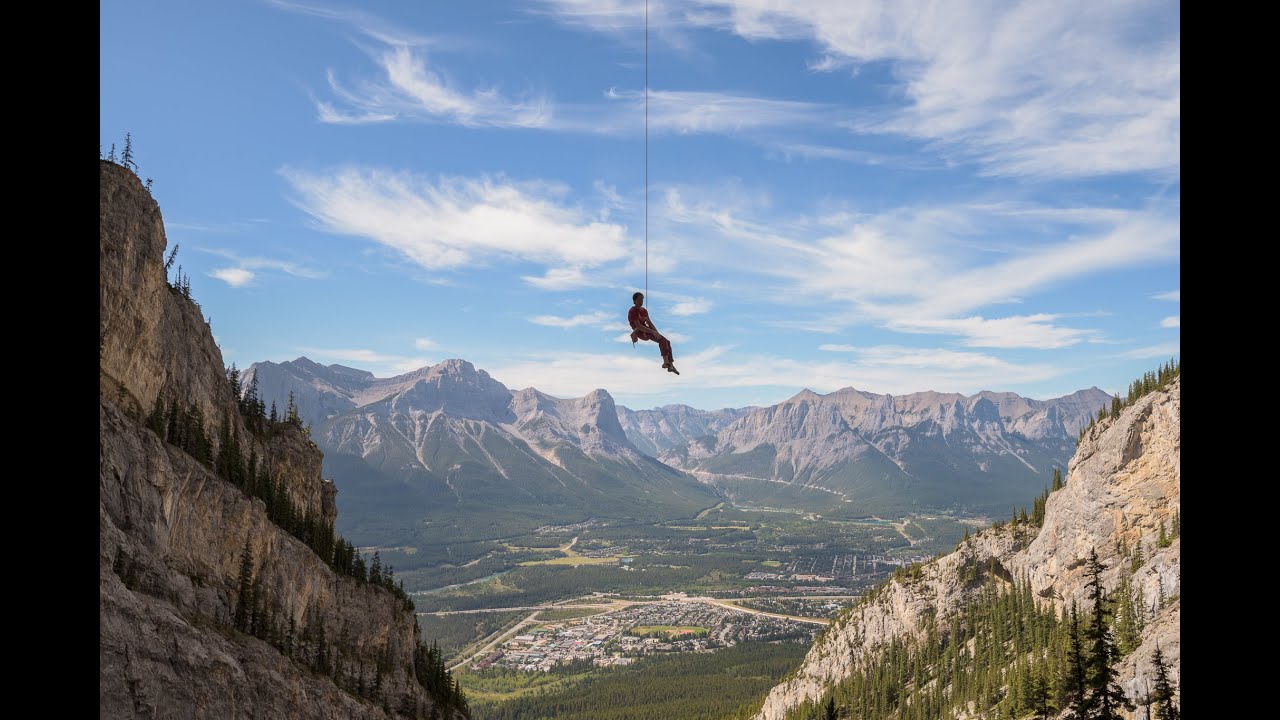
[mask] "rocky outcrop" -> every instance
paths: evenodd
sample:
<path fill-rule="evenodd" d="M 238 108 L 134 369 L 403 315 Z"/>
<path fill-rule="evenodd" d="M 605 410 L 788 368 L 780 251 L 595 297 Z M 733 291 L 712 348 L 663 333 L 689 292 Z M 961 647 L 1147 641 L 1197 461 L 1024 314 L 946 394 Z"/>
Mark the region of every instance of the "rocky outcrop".
<path fill-rule="evenodd" d="M 1152 615 L 1143 630 L 1140 644 L 1119 666 L 1121 685 L 1133 700 L 1144 698 L 1155 682 L 1150 657 L 1157 644 L 1170 662 L 1173 681 L 1179 682 L 1180 656 L 1179 630 L 1180 538 L 1160 549 L 1157 540 L 1180 506 L 1180 382 L 1178 378 L 1165 390 L 1153 393 L 1125 408 L 1118 418 L 1103 420 L 1085 435 L 1068 468 L 1066 487 L 1050 495 L 1042 528 L 1029 543 L 1011 527 L 980 532 L 952 553 L 924 565 L 918 578 L 889 581 L 871 600 L 858 604 L 819 638 L 796 673 L 769 693 L 758 716 L 759 720 L 782 720 L 790 708 L 820 697 L 834 685 L 876 660 L 881 647 L 891 639 L 921 636 L 926 615 L 941 622 L 961 610 L 979 586 L 965 581 L 964 570 L 979 562 L 1003 578 L 1026 577 L 1035 595 L 1062 612 L 1074 601 L 1087 608 L 1084 559 L 1094 550 L 1106 568 L 1101 578 L 1107 593 L 1120 583 L 1123 570 L 1117 548 L 1142 546 L 1148 553 L 1130 580 L 1150 602 Z M 1157 612 L 1154 599 L 1169 599 Z"/>
<path fill-rule="evenodd" d="M 462 716 L 437 704 L 413 677 L 419 632 L 413 615 L 393 593 L 338 576 L 310 547 L 272 523 L 265 506 L 147 428 L 143 420 L 159 396 L 200 407 L 208 434 L 216 440 L 222 423 L 230 423 L 246 444 L 249 438 L 223 373 L 221 355 L 195 303 L 167 286 L 163 271 L 164 234 L 158 207 L 133 174 L 115 164 L 101 164 L 102 239 L 100 457 L 100 715 L 113 718 L 419 718 L 438 710 L 452 720 Z M 294 427 L 277 426 L 255 441 L 259 451 L 300 509 L 313 510 L 330 532 L 336 511 L 332 485 L 320 479 L 320 451 Z M 257 637 L 237 630 L 236 613 L 241 604 L 241 563 L 250 557 L 249 577 L 259 609 Z M 329 673 L 312 671 L 322 650 Z"/>
<path fill-rule="evenodd" d="M 224 423 L 246 442 L 251 437 L 238 410 L 224 371 L 223 359 L 199 305 L 170 284 L 164 268 L 166 239 L 159 207 L 134 174 L 117 165 L 102 161 L 100 179 L 100 394 L 136 417 L 145 417 L 160 399 L 200 410 L 206 434 L 216 442 Z M 270 468 L 299 511 L 321 514 L 331 507 L 332 484 L 320 480 L 321 457 L 309 440 L 295 433 L 277 433 L 254 441 L 254 449 Z M 331 525 L 334 515 L 323 515 Z"/>

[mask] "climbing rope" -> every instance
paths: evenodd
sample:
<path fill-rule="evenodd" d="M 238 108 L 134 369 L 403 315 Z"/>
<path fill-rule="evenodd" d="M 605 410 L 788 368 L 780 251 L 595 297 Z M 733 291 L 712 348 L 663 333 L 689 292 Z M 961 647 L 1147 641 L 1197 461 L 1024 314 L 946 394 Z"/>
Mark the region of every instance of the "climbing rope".
<path fill-rule="evenodd" d="M 645 79 L 644 100 L 645 104 L 644 153 L 644 192 L 645 214 L 644 226 L 645 230 L 645 290 L 644 303 L 646 307 L 649 299 L 648 272 L 649 218 L 649 175 L 648 171 L 649 153 L 649 2 L 645 1 Z"/>

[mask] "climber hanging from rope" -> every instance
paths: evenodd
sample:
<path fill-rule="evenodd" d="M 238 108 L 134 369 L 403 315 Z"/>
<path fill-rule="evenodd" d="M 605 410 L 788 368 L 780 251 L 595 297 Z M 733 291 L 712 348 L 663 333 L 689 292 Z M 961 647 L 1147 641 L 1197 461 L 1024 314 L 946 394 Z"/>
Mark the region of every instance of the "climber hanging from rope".
<path fill-rule="evenodd" d="M 644 305 L 645 293 L 636 292 L 633 295 L 633 305 L 628 314 L 628 320 L 632 330 L 630 337 L 634 347 L 637 340 L 657 341 L 663 361 L 662 367 L 675 374 L 680 374 L 674 365 L 670 341 L 659 332 L 652 322 Z M 648 291 L 649 184 L 648 158 L 649 154 L 649 74 L 648 51 L 648 0 L 645 2 L 645 50 L 644 135 L 644 227 L 645 249 L 645 292 Z"/>
<path fill-rule="evenodd" d="M 628 320 L 633 331 L 630 336 L 634 347 L 635 343 L 639 340 L 657 341 L 663 361 L 662 367 L 678 375 L 680 374 L 674 365 L 671 345 L 669 340 L 659 333 L 650 319 L 647 310 L 643 307 L 644 293 L 636 292 L 633 296 L 633 305 L 628 314 Z"/>

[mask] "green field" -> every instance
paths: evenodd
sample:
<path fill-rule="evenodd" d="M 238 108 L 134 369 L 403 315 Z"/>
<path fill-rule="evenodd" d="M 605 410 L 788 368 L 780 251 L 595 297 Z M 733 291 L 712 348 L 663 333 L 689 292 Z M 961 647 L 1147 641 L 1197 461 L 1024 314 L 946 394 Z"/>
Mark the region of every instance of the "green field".
<path fill-rule="evenodd" d="M 545 622 L 558 622 L 600 614 L 609 610 L 598 608 L 561 607 L 556 609 L 540 611 L 535 619 Z"/>
<path fill-rule="evenodd" d="M 575 556 L 571 557 L 559 557 L 545 560 L 527 561 L 518 564 L 523 567 L 542 565 L 566 565 L 570 566 L 585 565 L 598 565 L 617 564 L 619 557 L 596 557 Z"/>

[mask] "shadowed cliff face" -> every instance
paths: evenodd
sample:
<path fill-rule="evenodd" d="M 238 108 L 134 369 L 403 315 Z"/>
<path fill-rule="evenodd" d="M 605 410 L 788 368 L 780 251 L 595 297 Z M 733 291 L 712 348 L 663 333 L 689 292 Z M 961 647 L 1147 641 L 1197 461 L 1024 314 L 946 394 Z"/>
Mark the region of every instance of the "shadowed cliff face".
<path fill-rule="evenodd" d="M 440 709 L 414 678 L 414 650 L 420 635 L 413 614 L 390 592 L 338 576 L 305 544 L 269 521 L 263 501 L 249 497 L 179 448 L 162 441 L 143 421 L 159 397 L 198 407 L 215 448 L 223 423 L 229 424 L 245 446 L 252 445 L 300 511 L 311 511 L 330 529 L 336 514 L 332 484 L 320 479 L 320 450 L 296 428 L 277 425 L 256 438 L 246 430 L 223 372 L 222 358 L 197 304 L 167 286 L 163 268 L 165 239 L 159 208 L 132 173 L 105 161 L 101 164 L 100 541 L 100 710 L 102 717 L 217 718 L 349 718 L 425 717 L 438 708 L 444 717 L 459 718 L 460 714 Z M 270 642 L 234 629 L 245 547 L 251 555 L 250 580 L 259 601 L 256 619 Z M 317 674 L 311 667 L 322 649 L 332 671 Z"/>
<path fill-rule="evenodd" d="M 1124 562 L 1116 550 L 1122 543 L 1131 549 L 1140 543 L 1149 552 L 1129 581 L 1149 600 L 1163 596 L 1171 599 L 1147 621 L 1138 646 L 1119 665 L 1119 683 L 1131 700 L 1143 697 L 1155 685 L 1151 656 L 1157 644 L 1171 665 L 1171 677 L 1180 688 L 1180 538 L 1159 549 L 1160 526 L 1168 527 L 1180 504 L 1180 378 L 1165 390 L 1152 393 L 1125 408 L 1117 419 L 1105 419 L 1085 435 L 1069 465 L 1066 486 L 1048 497 L 1044 523 L 1034 538 L 1019 538 L 1011 527 L 983 531 L 950 554 L 924 565 L 919 580 L 891 580 L 873 600 L 859 605 L 836 621 L 811 649 L 795 676 L 772 689 L 757 717 L 761 720 L 782 720 L 790 708 L 821 697 L 830 687 L 878 661 L 885 645 L 894 639 L 922 637 L 926 617 L 943 624 L 981 591 L 981 585 L 965 581 L 964 570 L 980 563 L 1002 578 L 1027 577 L 1034 595 L 1062 612 L 1074 601 L 1087 608 L 1085 558 L 1094 550 L 1106 568 L 1101 577 L 1105 592 L 1112 593 L 1121 582 Z"/>

